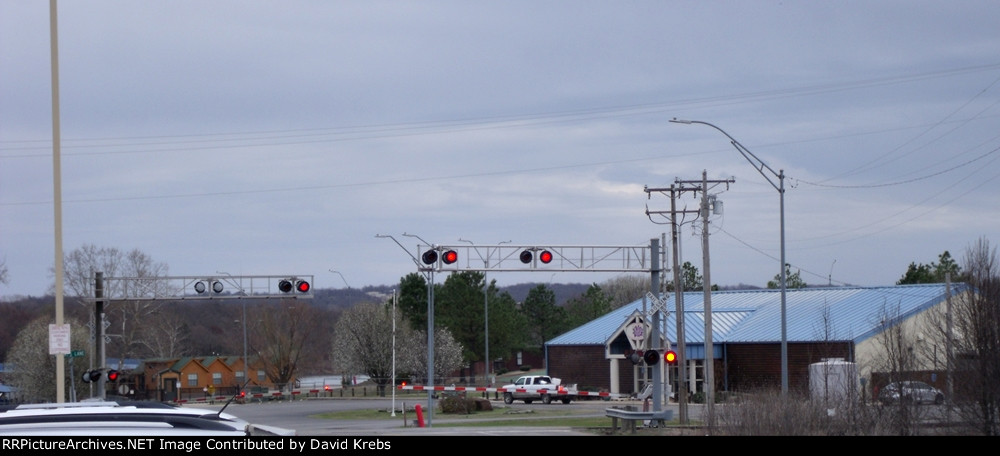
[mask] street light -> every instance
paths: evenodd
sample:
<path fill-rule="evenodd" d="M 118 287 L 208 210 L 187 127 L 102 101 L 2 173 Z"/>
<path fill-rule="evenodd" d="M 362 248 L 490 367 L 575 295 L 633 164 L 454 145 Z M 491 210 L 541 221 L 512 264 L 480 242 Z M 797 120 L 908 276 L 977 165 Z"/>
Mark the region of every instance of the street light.
<path fill-rule="evenodd" d="M 427 343 L 428 350 L 427 361 L 427 369 L 428 371 L 427 380 L 429 384 L 433 385 L 435 381 L 434 376 L 434 269 L 432 267 L 428 269 L 428 302 Z M 432 425 L 434 408 L 433 399 L 433 388 L 428 391 L 428 427 Z M 404 232 L 402 236 L 413 237 L 423 242 L 431 248 L 434 246 L 418 236 L 413 234 L 409 234 Z M 415 262 L 417 258 L 413 257 Z"/>
<path fill-rule="evenodd" d="M 391 416 L 395 417 L 395 406 L 396 384 L 396 353 L 395 349 L 396 341 L 396 306 L 397 294 L 395 289 L 393 289 L 392 333 L 392 373 L 391 377 L 392 379 L 392 407 Z"/>
<path fill-rule="evenodd" d="M 707 122 L 691 120 L 683 120 L 675 118 L 669 122 L 685 124 L 702 124 L 714 128 L 729 138 L 731 143 L 779 193 L 780 201 L 780 273 L 781 305 L 780 309 L 781 319 L 781 375 L 782 395 L 788 394 L 788 365 L 786 319 L 786 275 L 784 198 L 785 190 L 783 169 L 776 172 L 726 132 L 717 126 Z M 765 173 L 765 169 L 779 181 L 776 185 L 772 177 Z"/>
<path fill-rule="evenodd" d="M 489 283 L 487 279 L 489 264 L 489 259 L 491 255 L 488 246 L 485 260 L 484 258 L 484 300 L 485 352 L 485 358 L 486 368 L 484 374 L 487 386 L 490 386 L 490 376 L 492 369 L 492 363 L 489 354 L 489 341 L 488 318 L 488 295 Z M 498 243 L 498 250 L 500 245 L 513 242 L 510 240 L 506 241 L 502 241 Z M 472 241 L 467 240 L 460 238 L 459 242 L 467 242 L 474 245 Z M 482 256 L 476 248 L 477 256 L 478 254 L 482 260 Z"/>
<path fill-rule="evenodd" d="M 331 269 L 329 269 L 329 272 L 337 274 L 341 277 L 348 289 L 350 287 L 343 275 L 338 271 Z"/>

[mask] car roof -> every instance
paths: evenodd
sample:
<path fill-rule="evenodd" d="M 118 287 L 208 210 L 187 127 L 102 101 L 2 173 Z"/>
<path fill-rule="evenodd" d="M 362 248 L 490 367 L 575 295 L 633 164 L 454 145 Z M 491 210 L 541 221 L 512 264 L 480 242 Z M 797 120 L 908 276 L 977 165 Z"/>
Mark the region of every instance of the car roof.
<path fill-rule="evenodd" d="M 124 405 L 117 402 L 105 401 L 84 402 L 24 404 L 0 413 L 0 435 L 164 435 L 189 436 L 206 435 L 229 436 L 266 435 L 294 435 L 294 431 L 271 427 L 265 435 L 259 432 L 261 428 L 228 413 L 204 409 L 172 406 L 154 403 Z"/>

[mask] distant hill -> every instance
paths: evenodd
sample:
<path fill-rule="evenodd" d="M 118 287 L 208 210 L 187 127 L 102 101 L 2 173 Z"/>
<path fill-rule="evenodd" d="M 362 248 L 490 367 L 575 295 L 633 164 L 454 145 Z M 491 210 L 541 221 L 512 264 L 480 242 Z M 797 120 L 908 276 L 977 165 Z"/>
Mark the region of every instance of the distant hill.
<path fill-rule="evenodd" d="M 369 286 L 361 288 L 313 288 L 313 300 L 312 304 L 321 307 L 346 309 L 360 303 L 383 302 L 391 298 L 394 287 L 387 285 Z M 557 305 L 563 305 L 569 300 L 585 293 L 591 284 L 558 284 L 544 284 L 554 292 Z M 518 302 L 522 302 L 531 290 L 542 283 L 523 283 L 509 286 L 500 287 L 500 291 L 506 291 Z"/>

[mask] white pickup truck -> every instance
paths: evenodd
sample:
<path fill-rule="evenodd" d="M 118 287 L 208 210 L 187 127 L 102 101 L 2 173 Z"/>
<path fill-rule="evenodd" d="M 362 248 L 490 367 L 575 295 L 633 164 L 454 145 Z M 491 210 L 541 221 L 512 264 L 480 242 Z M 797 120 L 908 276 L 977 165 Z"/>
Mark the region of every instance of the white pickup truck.
<path fill-rule="evenodd" d="M 529 404 L 536 400 L 540 400 L 545 404 L 550 404 L 554 399 L 568 405 L 576 394 L 576 384 L 563 384 L 559 378 L 542 375 L 519 376 L 512 384 L 503 385 L 502 389 L 505 404 L 510 404 L 517 400 L 523 400 L 525 404 Z"/>

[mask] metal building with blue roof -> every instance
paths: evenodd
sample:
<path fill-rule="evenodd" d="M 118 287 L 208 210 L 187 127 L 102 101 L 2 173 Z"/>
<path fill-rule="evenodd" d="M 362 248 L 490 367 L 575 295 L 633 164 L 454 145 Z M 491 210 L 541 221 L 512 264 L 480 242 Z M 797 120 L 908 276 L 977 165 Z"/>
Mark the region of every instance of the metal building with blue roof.
<path fill-rule="evenodd" d="M 808 365 L 833 357 L 860 363 L 867 354 L 875 352 L 875 339 L 889 327 L 908 321 L 946 302 L 949 296 L 966 292 L 967 285 L 943 283 L 876 287 L 834 287 L 786 289 L 785 312 L 789 386 L 793 388 L 808 388 Z M 712 353 L 717 391 L 781 385 L 781 294 L 775 289 L 715 291 L 711 293 Z M 624 322 L 635 315 L 651 314 L 653 304 L 644 298 L 618 308 L 590 322 L 549 340 L 545 345 L 546 364 L 550 375 L 576 382 L 581 386 L 619 393 L 632 393 L 639 388 L 638 367 L 628 360 L 621 344 L 610 343 L 625 336 L 620 334 Z M 704 292 L 683 292 L 684 350 L 689 391 L 701 391 L 706 353 Z M 677 327 L 675 294 L 671 293 L 663 298 L 667 316 L 661 319 L 670 348 L 676 350 Z M 669 377 L 676 386 L 676 371 Z"/>

